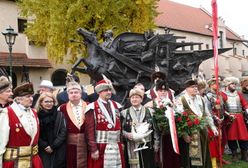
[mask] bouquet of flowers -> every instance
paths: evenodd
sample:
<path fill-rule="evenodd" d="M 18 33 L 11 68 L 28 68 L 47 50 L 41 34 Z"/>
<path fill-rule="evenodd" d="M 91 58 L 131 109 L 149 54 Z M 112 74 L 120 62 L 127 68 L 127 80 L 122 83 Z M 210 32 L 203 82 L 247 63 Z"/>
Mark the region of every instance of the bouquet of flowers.
<path fill-rule="evenodd" d="M 190 113 L 186 111 L 182 112 L 184 113 L 176 113 L 175 115 L 175 119 L 177 130 L 177 132 L 179 136 L 180 137 L 186 134 L 191 135 L 196 132 L 198 132 L 198 131 L 206 126 L 206 121 L 205 123 L 204 117 L 199 118 L 198 116 Z"/>
<path fill-rule="evenodd" d="M 153 117 L 155 125 L 160 132 L 164 133 L 169 132 L 169 124 L 168 120 L 165 116 L 166 107 L 162 108 L 156 108 L 155 106 L 154 110 L 155 110 Z"/>
<path fill-rule="evenodd" d="M 171 103 L 171 101 L 167 99 L 163 99 L 161 103 L 162 104 L 156 105 L 154 101 L 153 107 L 155 108 L 153 108 L 155 112 L 154 113 L 153 117 L 155 125 L 157 128 L 161 133 L 165 133 L 169 132 L 169 122 L 166 116 L 165 115 L 165 111 L 167 110 L 166 106 L 169 106 Z"/>

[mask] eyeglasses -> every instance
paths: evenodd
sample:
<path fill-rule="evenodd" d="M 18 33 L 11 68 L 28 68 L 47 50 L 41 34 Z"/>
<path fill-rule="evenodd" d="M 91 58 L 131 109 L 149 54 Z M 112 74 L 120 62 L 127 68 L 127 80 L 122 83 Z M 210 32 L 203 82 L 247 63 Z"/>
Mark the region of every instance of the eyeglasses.
<path fill-rule="evenodd" d="M 47 103 L 52 104 L 55 102 L 53 101 L 44 101 L 44 103 L 49 104 Z"/>

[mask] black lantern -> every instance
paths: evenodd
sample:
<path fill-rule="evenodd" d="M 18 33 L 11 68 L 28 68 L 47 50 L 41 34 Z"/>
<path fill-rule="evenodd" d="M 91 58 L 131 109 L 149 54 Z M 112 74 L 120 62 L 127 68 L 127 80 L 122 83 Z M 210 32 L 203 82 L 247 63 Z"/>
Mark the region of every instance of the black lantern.
<path fill-rule="evenodd" d="M 14 45 L 17 34 L 18 35 L 10 25 L 9 28 L 7 28 L 5 32 L 3 32 L 1 33 L 5 36 L 5 40 L 7 44 L 9 47 L 9 70 L 11 79 L 12 81 L 12 46 Z"/>

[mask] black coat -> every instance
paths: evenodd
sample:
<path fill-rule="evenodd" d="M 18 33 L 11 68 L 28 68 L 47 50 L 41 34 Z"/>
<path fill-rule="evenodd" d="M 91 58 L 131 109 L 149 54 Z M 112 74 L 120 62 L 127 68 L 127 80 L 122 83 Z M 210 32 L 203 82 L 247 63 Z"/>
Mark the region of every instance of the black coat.
<path fill-rule="evenodd" d="M 57 111 L 57 107 L 54 107 L 51 111 L 47 112 L 42 111 L 41 109 L 38 114 L 40 123 L 40 127 L 39 148 L 39 156 L 41 157 L 43 164 L 44 168 L 65 168 L 66 166 L 66 143 L 67 131 L 65 119 L 62 112 Z M 53 151 L 53 153 L 49 154 L 44 150 L 47 146 L 51 147 Z"/>

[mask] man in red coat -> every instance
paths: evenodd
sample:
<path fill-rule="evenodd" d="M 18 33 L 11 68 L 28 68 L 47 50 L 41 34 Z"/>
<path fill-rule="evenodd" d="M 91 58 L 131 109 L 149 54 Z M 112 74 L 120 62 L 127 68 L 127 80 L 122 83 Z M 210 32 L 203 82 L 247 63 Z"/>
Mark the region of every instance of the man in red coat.
<path fill-rule="evenodd" d="M 43 168 L 41 160 L 38 154 L 38 147 L 39 129 L 39 125 L 36 111 L 30 108 L 32 104 L 33 98 L 33 87 L 32 83 L 26 83 L 14 89 L 14 101 L 12 105 L 4 109 L 0 116 L 1 127 L 0 128 L 0 163 L 3 162 L 3 168 Z"/>
<path fill-rule="evenodd" d="M 248 133 L 244 120 L 244 118 L 242 113 L 243 109 L 245 113 L 248 113 L 248 104 L 242 94 L 236 90 L 236 87 L 238 83 L 239 85 L 239 81 L 237 78 L 233 77 L 227 77 L 229 78 L 225 78 L 224 82 L 226 87 L 226 89 L 221 93 L 225 104 L 226 109 L 225 109 L 229 114 L 234 116 L 236 118 L 235 119 L 230 126 L 227 133 L 228 139 L 228 145 L 232 152 L 232 157 L 233 161 L 237 161 L 237 147 L 238 149 L 237 141 L 238 141 L 241 151 L 241 160 L 247 161 L 248 163 L 248 157 L 247 153 L 248 147 Z"/>
<path fill-rule="evenodd" d="M 86 137 L 89 149 L 90 155 L 89 153 L 88 166 L 90 168 L 125 168 L 124 161 L 123 147 L 120 140 L 121 130 L 121 125 L 120 118 L 119 109 L 121 105 L 114 101 L 110 100 L 113 90 L 111 83 L 108 79 L 103 79 L 96 84 L 95 89 L 99 96 L 98 100 L 88 105 L 86 111 L 86 122 L 85 120 Z"/>
<path fill-rule="evenodd" d="M 67 84 L 67 90 L 69 101 L 68 103 L 62 104 L 59 108 L 60 111 L 63 112 L 66 120 L 67 126 L 67 133 L 68 131 L 67 140 L 67 150 L 66 157 L 67 167 L 70 168 L 87 168 L 87 146 L 85 140 L 85 115 L 84 115 L 87 104 L 87 103 L 82 100 L 81 97 L 82 90 L 80 85 L 77 82 L 73 81 Z"/>

